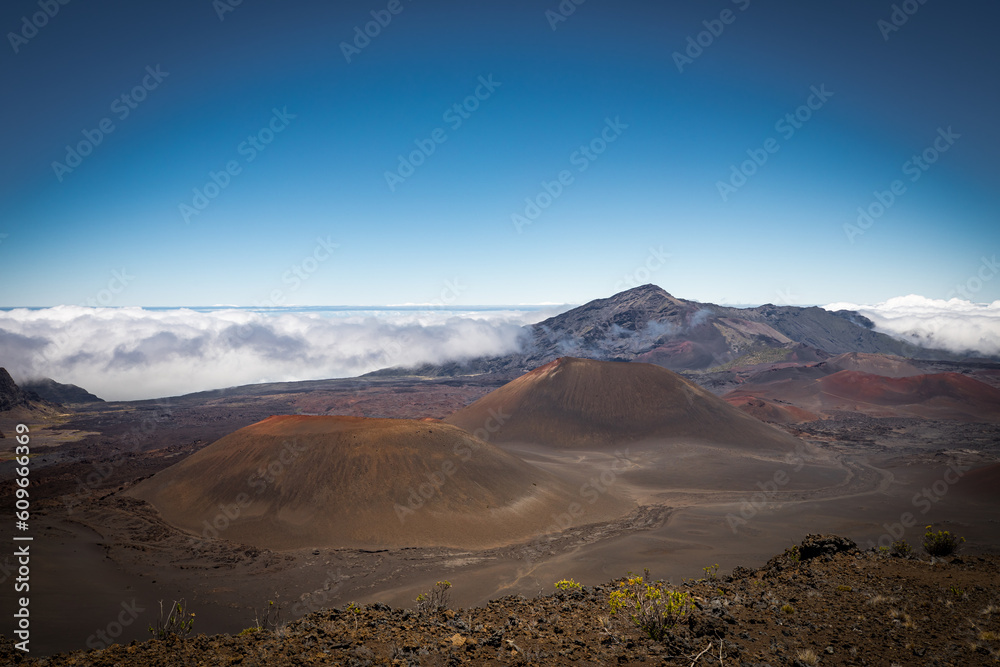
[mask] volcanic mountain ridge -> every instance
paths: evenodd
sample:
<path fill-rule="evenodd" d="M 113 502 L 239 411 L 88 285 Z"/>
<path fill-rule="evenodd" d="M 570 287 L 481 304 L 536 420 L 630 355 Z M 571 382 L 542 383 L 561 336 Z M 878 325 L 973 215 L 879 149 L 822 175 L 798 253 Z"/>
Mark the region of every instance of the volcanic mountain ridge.
<path fill-rule="evenodd" d="M 950 352 L 916 347 L 875 331 L 873 322 L 853 311 L 832 312 L 818 307 L 778 306 L 771 304 L 750 308 L 728 307 L 676 298 L 656 285 L 648 284 L 585 304 L 524 328 L 521 351 L 507 355 L 409 368 L 384 369 L 371 375 L 411 375 L 430 376 L 523 372 L 567 355 L 602 360 L 649 362 L 677 371 L 702 371 L 734 363 L 743 365 L 784 361 L 813 362 L 835 355 L 853 352 L 884 354 L 927 359 L 956 359 Z"/>

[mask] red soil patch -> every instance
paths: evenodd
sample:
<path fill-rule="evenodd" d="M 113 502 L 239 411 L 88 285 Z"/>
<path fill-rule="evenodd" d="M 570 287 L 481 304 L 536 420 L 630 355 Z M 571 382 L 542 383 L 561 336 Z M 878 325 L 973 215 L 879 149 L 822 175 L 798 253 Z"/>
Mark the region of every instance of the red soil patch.
<path fill-rule="evenodd" d="M 817 381 L 823 391 L 834 396 L 882 406 L 898 406 L 918 404 L 927 404 L 939 413 L 953 413 L 955 419 L 965 416 L 978 418 L 985 421 L 1000 421 L 1000 390 L 958 373 L 941 373 L 898 378 L 892 378 L 853 371 L 842 371 Z"/>
<path fill-rule="evenodd" d="M 723 399 L 730 404 L 757 419 L 769 422 L 785 424 L 794 424 L 816 420 L 821 417 L 813 413 L 789 404 L 779 404 L 769 400 L 760 398 L 750 395 L 728 395 Z"/>
<path fill-rule="evenodd" d="M 807 377 L 820 371 L 816 365 L 795 369 L 779 369 L 759 374 L 738 389 L 727 394 L 723 397 L 732 404 L 742 406 L 749 400 L 762 400 L 770 403 L 787 404 L 818 415 L 834 411 L 854 411 L 881 417 L 896 416 L 976 422 L 1000 422 L 1000 390 L 965 375 L 957 373 L 924 374 L 905 377 L 889 377 L 856 371 L 844 370 L 818 378 Z"/>
<path fill-rule="evenodd" d="M 991 464 L 965 473 L 955 487 L 955 492 L 983 501 L 1000 501 L 1000 464 Z"/>

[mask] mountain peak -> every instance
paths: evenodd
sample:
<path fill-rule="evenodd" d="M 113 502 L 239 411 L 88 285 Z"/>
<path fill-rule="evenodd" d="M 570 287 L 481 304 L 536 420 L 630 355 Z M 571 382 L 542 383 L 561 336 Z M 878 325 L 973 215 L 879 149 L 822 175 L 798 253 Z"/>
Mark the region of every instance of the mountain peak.
<path fill-rule="evenodd" d="M 849 352 L 896 355 L 901 357 L 950 359 L 955 356 L 943 351 L 918 348 L 875 331 L 873 325 L 852 311 L 831 312 L 822 308 L 768 305 L 749 308 L 738 308 L 676 298 L 656 284 L 644 284 L 582 305 L 526 327 L 520 351 L 508 355 L 476 359 L 468 363 L 421 367 L 406 371 L 422 375 L 449 375 L 461 373 L 524 371 L 533 367 L 546 374 L 574 361 L 570 358 L 651 363 L 675 371 L 704 371 L 732 363 L 743 366 L 790 361 L 818 361 Z M 560 363 L 544 366 L 558 359 Z"/>
<path fill-rule="evenodd" d="M 650 321 L 671 320 L 685 320 L 702 306 L 674 297 L 657 285 L 647 284 L 618 293 L 610 297 L 595 300 L 537 324 L 536 328 L 560 331 L 578 338 L 581 342 L 590 343 L 607 336 L 609 332 L 620 331 L 636 332 L 645 328 Z M 591 356 L 586 353 L 577 356 Z"/>
<path fill-rule="evenodd" d="M 635 300 L 652 299 L 651 298 L 676 302 L 682 302 L 660 287 L 660 286 L 651 283 L 628 289 L 615 294 L 604 300 L 619 300 L 624 301 Z"/>

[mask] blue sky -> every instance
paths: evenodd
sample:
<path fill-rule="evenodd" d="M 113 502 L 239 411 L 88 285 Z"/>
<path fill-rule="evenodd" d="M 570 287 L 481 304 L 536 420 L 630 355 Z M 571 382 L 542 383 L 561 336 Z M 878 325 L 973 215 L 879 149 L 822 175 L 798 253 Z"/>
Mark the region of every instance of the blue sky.
<path fill-rule="evenodd" d="M 916 11 L 891 33 L 892 2 L 807 3 L 754 0 L 665 3 L 587 0 L 563 21 L 552 22 L 560 2 L 482 1 L 271 2 L 246 0 L 219 16 L 224 1 L 71 2 L 43 21 L 39 1 L 13 0 L 0 8 L 4 145 L 0 162 L 0 307 L 76 304 L 134 306 L 580 303 L 650 281 L 680 297 L 725 303 L 872 303 L 907 294 L 946 299 L 975 276 L 1000 247 L 1000 127 L 1000 54 L 993 36 L 1000 8 L 983 2 L 901 3 Z M 753 154 L 768 159 L 723 199 L 718 185 Z M 876 192 L 890 192 L 894 180 L 902 193 L 864 228 L 855 228 L 859 206 L 877 212 Z M 392 19 L 347 59 L 341 46 L 374 18 Z M 974 302 L 1000 300 L 1000 279 L 990 276 L 968 295 Z M 419 165 L 391 188 L 386 179 L 420 144 Z M 101 140 L 70 172 L 67 151 L 89 137 Z M 511 216 L 525 215 L 526 199 L 550 204 L 519 230 Z M 224 186 L 195 214 L 196 190 L 212 189 L 212 172 Z M 676 59 L 698 35 L 706 46 L 679 70 Z M 792 134 L 775 124 L 796 110 L 807 119 Z M 938 160 L 923 170 L 905 164 L 926 149 Z M 581 146 L 604 150 L 587 158 Z"/>

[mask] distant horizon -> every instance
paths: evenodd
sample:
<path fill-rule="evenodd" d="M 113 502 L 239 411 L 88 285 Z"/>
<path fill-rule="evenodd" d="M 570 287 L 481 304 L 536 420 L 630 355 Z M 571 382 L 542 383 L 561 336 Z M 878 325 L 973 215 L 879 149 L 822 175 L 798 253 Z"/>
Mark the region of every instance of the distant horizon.
<path fill-rule="evenodd" d="M 595 301 L 609 299 L 629 291 L 651 286 L 662 290 L 671 296 L 687 302 L 733 308 L 747 309 L 770 305 L 802 308 L 856 305 L 861 303 L 842 297 L 838 300 L 812 303 L 784 301 L 784 297 L 791 296 L 779 292 L 777 300 L 757 302 L 735 302 L 723 300 L 705 300 L 690 298 L 667 289 L 654 282 L 620 289 L 611 294 L 596 296 L 580 302 L 561 302 L 547 301 L 528 303 L 457 303 L 445 302 L 369 304 L 293 304 L 275 305 L 263 304 L 249 305 L 245 304 L 159 305 L 128 304 L 118 305 L 103 305 L 80 303 L 61 303 L 52 305 L 12 306 L 0 306 L 0 311 L 9 311 L 21 309 L 32 310 L 72 307 L 121 309 L 166 310 L 190 310 L 198 312 L 211 312 L 229 310 L 241 310 L 263 313 L 321 311 L 345 312 L 386 311 L 437 311 L 452 312 L 545 310 L 572 309 Z M 952 294 L 947 299 L 938 299 L 917 295 L 911 292 L 888 298 L 875 304 L 912 297 L 924 298 L 930 301 L 962 301 L 975 305 L 989 306 L 1000 301 L 977 301 L 961 298 Z"/>
<path fill-rule="evenodd" d="M 494 311 L 532 309 L 537 310 L 554 307 L 574 307 L 581 304 L 541 303 L 537 304 L 503 304 L 437 305 L 433 304 L 367 305 L 294 305 L 272 306 L 234 305 L 199 305 L 157 306 L 143 305 L 95 306 L 64 303 L 50 306 L 0 306 L 0 311 L 8 311 L 21 309 L 32 310 L 72 307 L 121 310 L 130 309 L 157 310 L 191 310 L 199 312 L 208 312 L 228 310 L 242 310 L 265 313 L 267 312 L 323 310 L 348 312 L 381 311 Z"/>
<path fill-rule="evenodd" d="M 438 305 L 430 303 L 420 304 L 368 304 L 356 305 L 340 304 L 326 305 L 318 304 L 270 306 L 217 304 L 209 305 L 122 305 L 92 306 L 84 304 L 61 303 L 52 305 L 12 306 L 0 306 L 0 311 L 29 310 L 40 310 L 73 307 L 118 310 L 138 309 L 152 311 L 175 310 L 190 310 L 198 312 L 212 312 L 228 310 L 239 310 L 263 313 L 321 311 L 348 312 L 383 311 L 473 312 L 538 310 L 551 309 L 572 309 L 594 301 L 611 297 L 597 297 L 587 301 L 575 303 L 546 302 L 534 303 L 461 304 Z M 814 303 L 778 303 L 774 301 L 743 303 L 690 299 L 671 294 L 688 302 L 729 308 L 750 309 L 768 305 L 799 308 L 825 308 L 846 303 L 842 301 Z M 954 297 L 950 299 L 937 299 L 937 301 L 963 301 L 976 305 L 990 306 L 1000 301 L 970 301 Z M 920 296 L 909 294 L 890 298 L 879 303 L 909 296 Z"/>
<path fill-rule="evenodd" d="M 381 306 L 310 306 L 90 307 L 78 305 L 28 308 L 0 308 L 0 362 L 16 379 L 46 378 L 83 387 L 107 400 L 129 400 L 173 396 L 231 385 L 352 377 L 389 367 L 448 363 L 484 356 L 501 356 L 521 351 L 526 327 L 586 304 L 459 305 L 444 304 L 437 306 L 413 305 Z M 838 301 L 818 308 L 853 311 L 871 321 L 876 331 L 915 345 L 959 352 L 970 350 L 981 356 L 1000 356 L 1000 303 L 980 304 L 960 300 L 942 301 L 908 294 L 871 306 Z M 695 306 L 753 308 L 757 305 L 712 304 L 690 300 Z"/>

